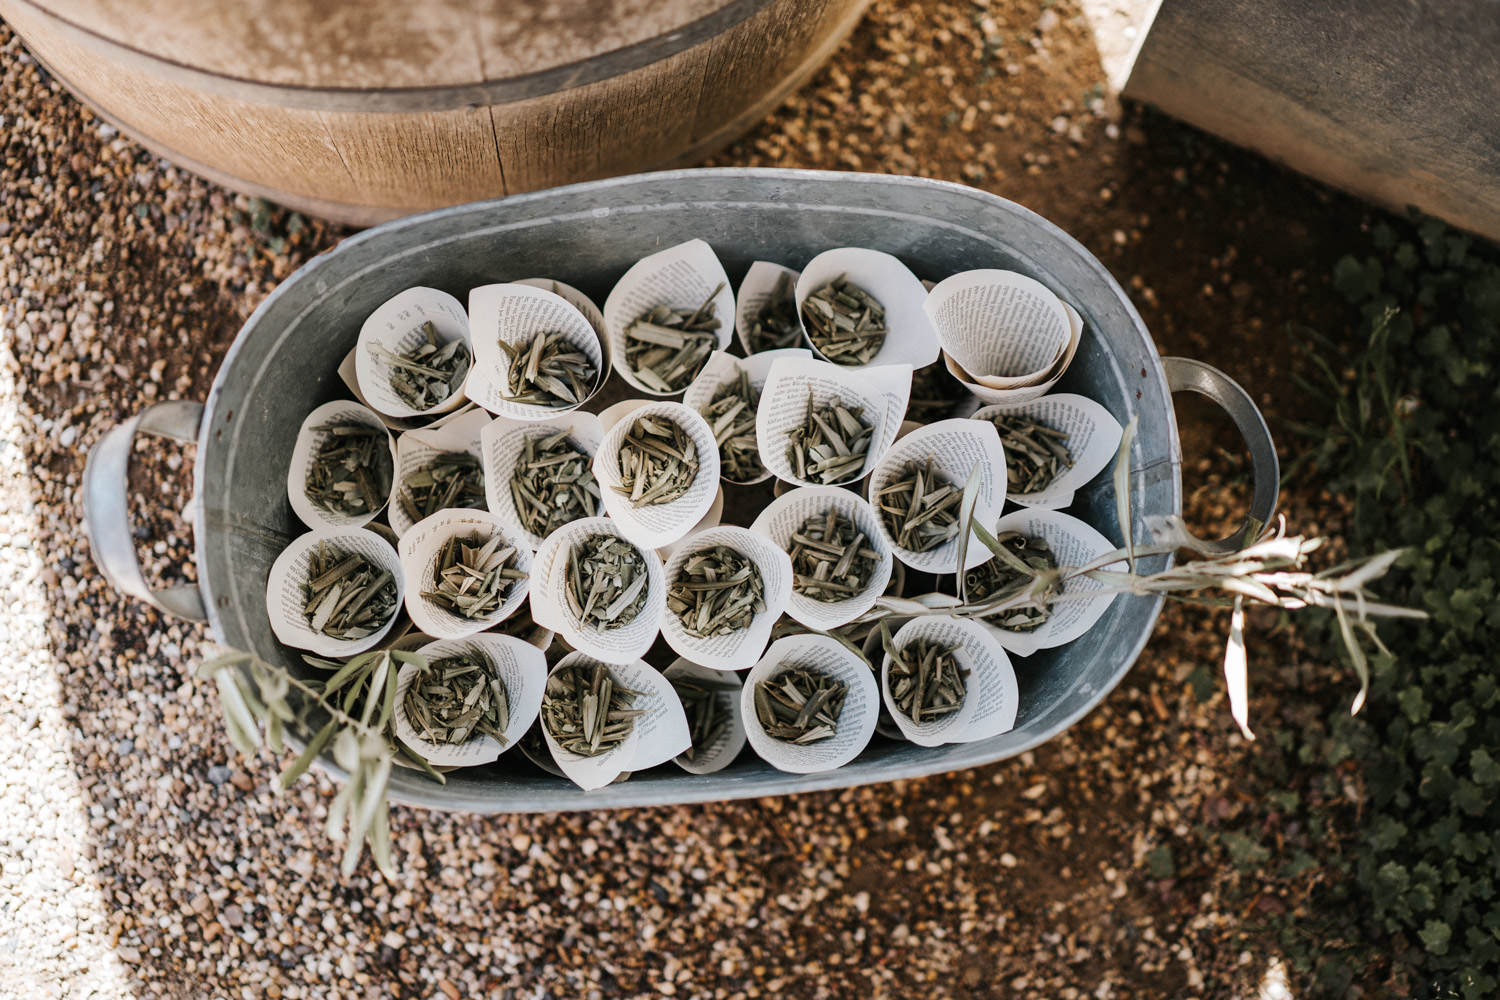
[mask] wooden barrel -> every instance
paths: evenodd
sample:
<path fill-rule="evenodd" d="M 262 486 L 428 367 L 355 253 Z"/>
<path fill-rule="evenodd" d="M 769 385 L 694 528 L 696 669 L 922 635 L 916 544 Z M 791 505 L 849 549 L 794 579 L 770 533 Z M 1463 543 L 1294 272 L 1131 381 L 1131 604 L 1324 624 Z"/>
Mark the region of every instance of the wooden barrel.
<path fill-rule="evenodd" d="M 629 172 L 689 164 L 720 148 L 754 124 L 822 64 L 857 21 L 869 0 L 421 0 L 27 0 L 0 0 L 0 11 L 46 68 L 105 118 L 152 150 L 216 182 L 320 216 L 363 225 L 425 209 Z"/>

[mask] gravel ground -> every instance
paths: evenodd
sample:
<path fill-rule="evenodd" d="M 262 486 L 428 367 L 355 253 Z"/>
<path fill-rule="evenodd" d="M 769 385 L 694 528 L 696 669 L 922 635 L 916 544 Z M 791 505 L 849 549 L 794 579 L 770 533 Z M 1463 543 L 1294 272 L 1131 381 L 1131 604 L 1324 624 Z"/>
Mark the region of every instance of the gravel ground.
<path fill-rule="evenodd" d="M 1213 679 L 1226 623 L 1213 615 L 1173 608 L 1127 682 L 1074 730 L 1014 762 L 930 779 L 777 800 L 605 814 L 476 819 L 396 809 L 400 877 L 338 876 L 338 853 L 320 830 L 334 789 L 319 776 L 276 795 L 271 755 L 243 761 L 224 740 L 210 693 L 191 678 L 205 635 L 112 594 L 96 575 L 79 525 L 78 488 L 86 449 L 111 425 L 158 398 L 201 398 L 236 328 L 279 279 L 343 233 L 258 206 L 157 161 L 92 117 L 38 70 L 14 38 L 0 32 L 4 157 L 0 204 L 0 561 L 5 659 L 0 668 L 0 995 L 19 997 L 1065 997 L 1280 997 L 1284 970 L 1264 916 L 1300 903 L 1253 887 L 1280 859 L 1249 856 L 1237 867 L 1201 853 L 1202 831 L 1233 828 L 1261 793 Z M 1028 204 L 1083 239 L 1130 288 L 1165 352 L 1190 353 L 1230 369 L 1278 414 L 1297 410 L 1285 327 L 1335 315 L 1322 279 L 1364 218 L 1363 208 L 1143 111 L 1119 108 L 1107 93 L 1087 24 L 1071 4 L 880 2 L 830 66 L 759 129 L 714 162 L 881 170 L 965 180 Z M 191 452 L 155 446 L 139 454 L 140 547 L 154 575 L 192 574 L 183 524 Z M 1245 494 L 1232 440 L 1206 410 L 1189 409 L 1190 521 L 1227 527 Z M 1288 691 L 1329 686 L 1330 669 L 1303 661 L 1295 633 L 1281 628 L 1251 649 L 1259 717 L 1268 725 L 1300 718 Z M 1292 496 L 1285 505 L 1304 531 L 1338 523 L 1329 497 Z"/>

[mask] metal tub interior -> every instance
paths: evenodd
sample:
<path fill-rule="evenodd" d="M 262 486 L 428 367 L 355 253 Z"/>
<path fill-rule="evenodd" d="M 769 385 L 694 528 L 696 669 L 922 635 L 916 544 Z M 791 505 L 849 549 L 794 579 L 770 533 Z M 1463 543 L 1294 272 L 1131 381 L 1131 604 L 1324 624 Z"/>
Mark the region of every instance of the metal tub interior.
<path fill-rule="evenodd" d="M 823 249 L 851 244 L 891 251 L 927 280 L 978 267 L 1009 268 L 1035 277 L 1075 306 L 1087 322 L 1082 344 L 1058 391 L 1077 391 L 1102 403 L 1121 421 L 1141 418 L 1132 453 L 1133 534 L 1144 538 L 1143 517 L 1180 511 L 1180 450 L 1171 400 L 1153 342 L 1124 293 L 1100 263 L 1064 232 L 1019 205 L 958 185 L 918 179 L 823 172 L 727 169 L 638 175 L 436 211 L 367 230 L 311 262 L 282 284 L 249 319 L 224 361 L 207 402 L 195 470 L 197 564 L 210 621 L 219 641 L 304 670 L 298 653 L 275 642 L 264 609 L 267 570 L 284 545 L 305 530 L 288 507 L 285 474 L 299 424 L 314 406 L 348 394 L 335 371 L 369 313 L 393 293 L 420 283 L 446 290 L 465 300 L 471 286 L 535 276 L 553 277 L 576 285 L 601 303 L 616 280 L 637 258 L 696 236 L 712 244 L 736 286 L 751 261 L 764 258 L 798 268 Z M 1090 711 L 1129 670 L 1153 629 L 1160 598 L 1117 597 L 1096 627 L 1071 645 L 1014 660 L 1022 697 L 1017 724 L 1011 732 L 982 742 L 931 749 L 876 738 L 855 763 L 814 776 L 782 774 L 762 762 L 747 748 L 729 769 L 710 776 L 691 776 L 669 763 L 590 794 L 538 770 L 513 749 L 493 765 L 451 773 L 445 786 L 401 768 L 391 783 L 392 800 L 425 807 L 480 812 L 548 811 L 689 802 L 772 795 L 926 775 L 1001 760 L 1044 742 Z M 1120 543 L 1108 470 L 1079 493 L 1072 511 Z M 1142 561 L 1143 572 L 1166 568 L 1167 556 Z"/>

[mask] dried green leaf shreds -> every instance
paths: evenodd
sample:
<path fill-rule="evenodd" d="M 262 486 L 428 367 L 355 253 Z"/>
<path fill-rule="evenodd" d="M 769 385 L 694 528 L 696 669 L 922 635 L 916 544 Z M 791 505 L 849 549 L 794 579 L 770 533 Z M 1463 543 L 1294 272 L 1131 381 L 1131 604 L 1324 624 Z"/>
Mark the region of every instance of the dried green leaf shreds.
<path fill-rule="evenodd" d="M 1037 577 L 1057 569 L 1057 563 L 1045 539 L 1008 531 L 995 536 L 1000 549 L 991 560 L 967 572 L 965 578 L 969 600 L 973 602 L 996 603 L 1016 597 L 1029 589 Z M 1031 631 L 1041 626 L 1050 616 L 1051 601 L 1057 596 L 1058 589 L 1050 588 L 1032 596 L 1036 606 L 1027 605 L 985 615 L 986 620 L 1002 628 L 1017 631 Z"/>
<path fill-rule="evenodd" d="M 642 415 L 634 420 L 618 450 L 620 482 L 612 488 L 628 500 L 633 508 L 670 503 L 685 496 L 700 470 L 696 445 L 682 428 L 671 419 Z"/>
<path fill-rule="evenodd" d="M 731 634 L 748 627 L 756 614 L 765 610 L 763 581 L 759 570 L 747 556 L 726 546 L 718 545 L 688 555 L 676 580 L 670 584 L 667 599 L 668 610 L 677 616 L 687 634 L 700 638 Z"/>
<path fill-rule="evenodd" d="M 684 389 L 699 373 L 718 343 L 717 331 L 721 324 L 717 317 L 715 299 L 725 286 L 721 283 L 709 295 L 700 306 L 692 310 L 659 306 L 634 321 L 625 330 L 625 352 L 627 365 L 641 383 L 656 392 L 669 393 Z"/>
<path fill-rule="evenodd" d="M 732 710 L 726 703 L 726 693 L 737 692 L 737 686 L 731 682 L 712 682 L 700 678 L 683 676 L 670 681 L 682 704 L 689 724 L 691 745 L 682 755 L 690 761 L 695 760 L 696 754 L 712 747 L 729 727 Z"/>
<path fill-rule="evenodd" d="M 997 428 L 1003 445 L 1006 459 L 1008 489 L 1012 493 L 1029 494 L 1043 491 L 1065 470 L 1073 466 L 1073 458 L 1067 446 L 1069 437 L 1066 433 L 1020 415 L 994 414 L 986 418 Z"/>
<path fill-rule="evenodd" d="M 446 401 L 461 388 L 472 364 L 471 352 L 461 338 L 456 338 L 444 344 L 439 339 L 434 324 L 427 320 L 419 329 L 425 340 L 411 351 L 398 354 L 379 344 L 368 345 L 371 354 L 389 367 L 389 387 L 401 401 L 414 410 L 425 411 Z"/>
<path fill-rule="evenodd" d="M 713 431 L 719 452 L 722 476 L 731 482 L 748 483 L 762 476 L 765 470 L 760 457 L 755 425 L 760 396 L 751 383 L 748 374 L 741 371 L 737 378 L 722 386 L 709 404 L 700 411 Z"/>
<path fill-rule="evenodd" d="M 586 400 L 596 384 L 598 371 L 585 353 L 567 340 L 563 333 L 555 332 L 537 332 L 527 341 L 515 345 L 499 340 L 499 347 L 508 359 L 503 397 L 506 401 L 548 408 L 562 408 L 577 405 Z"/>
<path fill-rule="evenodd" d="M 437 455 L 428 463 L 403 479 L 398 497 L 403 513 L 414 523 L 442 510 L 456 508 L 481 509 L 485 507 L 484 479 L 480 461 L 467 452 L 450 452 Z"/>
<path fill-rule="evenodd" d="M 913 637 L 898 649 L 892 640 L 886 625 L 882 622 L 881 639 L 890 661 L 887 683 L 896 709 L 918 725 L 934 722 L 951 714 L 961 708 L 966 692 L 966 681 L 969 671 L 960 667 L 955 655 L 955 648 L 921 636 Z"/>
<path fill-rule="evenodd" d="M 558 528 L 576 519 L 598 515 L 601 505 L 599 489 L 593 474 L 589 457 L 569 439 L 566 430 L 545 438 L 528 438 L 517 457 L 510 486 L 512 498 L 517 514 L 527 531 L 543 538 Z"/>
<path fill-rule="evenodd" d="M 757 717 L 768 735 L 775 739 L 798 745 L 806 745 L 833 737 L 848 690 L 847 684 L 834 678 L 803 667 L 793 667 L 755 685 L 754 698 Z"/>
<path fill-rule="evenodd" d="M 309 463 L 304 491 L 309 501 L 323 510 L 346 517 L 360 517 L 372 514 L 382 507 L 389 495 L 393 472 L 388 435 L 384 429 L 355 421 L 323 424 L 313 430 L 324 435 Z"/>
<path fill-rule="evenodd" d="M 873 502 L 898 546 L 914 552 L 926 552 L 956 537 L 959 529 L 957 517 L 962 492 L 936 470 L 930 459 L 925 465 L 908 464 L 900 474 L 878 492 Z"/>
<path fill-rule="evenodd" d="M 568 557 L 565 596 L 571 611 L 584 624 L 606 630 L 623 627 L 633 621 L 645 605 L 647 598 L 648 575 L 645 557 L 630 543 L 615 536 L 600 534 L 589 537 L 571 547 Z"/>
<path fill-rule="evenodd" d="M 431 661 L 424 667 L 419 666 L 407 690 L 403 704 L 407 719 L 419 737 L 430 743 L 456 745 L 464 743 L 477 733 L 489 736 L 506 745 L 504 733 L 509 723 L 509 703 L 505 687 L 489 659 L 478 652 L 466 651 L 456 655 Z"/>
<path fill-rule="evenodd" d="M 816 408 L 810 391 L 803 425 L 792 429 L 788 437 L 788 461 L 799 479 L 824 484 L 842 483 L 857 477 L 866 460 L 873 434 L 872 426 L 863 422 L 863 407 L 848 407 L 836 402 Z"/>
<path fill-rule="evenodd" d="M 831 603 L 855 597 L 869 586 L 879 565 L 879 554 L 853 522 L 831 507 L 825 514 L 808 518 L 792 536 L 789 552 L 793 567 L 795 592 L 815 600 Z"/>
<path fill-rule="evenodd" d="M 797 317 L 793 280 L 791 275 L 784 273 L 779 277 L 775 288 L 749 322 L 746 332 L 750 353 L 797 347 L 801 343 L 802 329 Z"/>
<path fill-rule="evenodd" d="M 879 300 L 841 276 L 811 291 L 803 301 L 802 318 L 812 344 L 830 362 L 848 366 L 868 364 L 881 349 L 887 334 L 885 311 Z"/>
<path fill-rule="evenodd" d="M 512 565 L 516 552 L 515 547 L 506 545 L 499 532 L 486 537 L 477 532 L 465 537 L 454 535 L 445 542 L 436 560 L 431 588 L 421 595 L 463 618 L 478 620 L 493 616 L 500 608 L 516 582 L 526 575 Z"/>
<path fill-rule="evenodd" d="M 548 677 L 541 709 L 541 719 L 548 732 L 564 751 L 583 756 L 597 756 L 617 747 L 628 737 L 643 710 L 630 707 L 641 693 L 615 684 L 605 664 L 572 664 L 558 668 Z"/>
<path fill-rule="evenodd" d="M 396 583 L 393 574 L 357 554 L 342 552 L 325 542 L 321 542 L 310 555 L 307 581 L 304 585 L 304 616 L 313 631 L 340 640 L 362 639 L 380 630 L 396 612 L 398 604 Z"/>

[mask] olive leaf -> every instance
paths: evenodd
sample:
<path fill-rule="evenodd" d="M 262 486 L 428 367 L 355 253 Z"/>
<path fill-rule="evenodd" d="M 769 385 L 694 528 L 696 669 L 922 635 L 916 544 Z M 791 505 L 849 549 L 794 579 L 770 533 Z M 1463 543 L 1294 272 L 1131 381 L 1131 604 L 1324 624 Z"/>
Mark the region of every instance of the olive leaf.
<path fill-rule="evenodd" d="M 367 843 L 378 870 L 391 879 L 395 874 L 390 839 L 387 790 L 396 752 L 400 750 L 441 782 L 442 777 L 424 760 L 394 740 L 390 732 L 394 711 L 398 671 L 403 663 L 427 664 L 420 654 L 381 650 L 355 656 L 342 663 L 310 656 L 303 658 L 310 666 L 331 672 L 322 680 L 303 681 L 285 667 L 267 662 L 249 652 L 229 651 L 204 661 L 197 670 L 198 677 L 215 681 L 228 738 L 243 755 L 254 756 L 263 738 L 275 753 L 281 751 L 288 726 L 307 736 L 303 751 L 282 769 L 278 782 L 282 790 L 291 787 L 327 750 L 349 777 L 332 802 L 325 827 L 330 838 L 347 840 L 341 866 L 345 875 L 352 874 Z M 311 714 L 327 717 L 316 730 L 305 721 Z"/>

